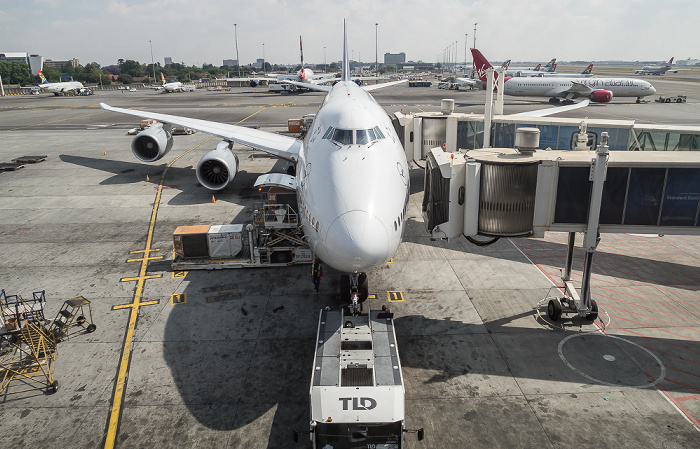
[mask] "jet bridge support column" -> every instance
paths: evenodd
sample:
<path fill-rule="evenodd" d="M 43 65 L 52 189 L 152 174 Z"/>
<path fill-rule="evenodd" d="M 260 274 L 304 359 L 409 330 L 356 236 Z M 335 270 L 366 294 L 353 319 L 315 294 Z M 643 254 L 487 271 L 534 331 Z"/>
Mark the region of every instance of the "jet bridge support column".
<path fill-rule="evenodd" d="M 581 296 L 578 295 L 571 279 L 575 234 L 570 231 L 567 248 L 566 265 L 562 278 L 566 292 L 566 297 L 559 299 L 550 300 L 548 306 L 548 316 L 554 321 L 558 320 L 563 311 L 562 306 L 568 306 L 567 312 L 573 312 L 593 322 L 598 316 L 597 304 L 590 296 L 590 284 L 593 256 L 599 241 L 599 221 L 603 190 L 607 169 L 607 163 L 609 151 L 608 142 L 608 133 L 604 131 L 601 135 L 601 142 L 596 151 L 596 158 L 591 161 L 589 179 L 592 183 L 587 225 L 584 237 L 583 247 L 586 253 L 585 257 L 581 285 Z"/>

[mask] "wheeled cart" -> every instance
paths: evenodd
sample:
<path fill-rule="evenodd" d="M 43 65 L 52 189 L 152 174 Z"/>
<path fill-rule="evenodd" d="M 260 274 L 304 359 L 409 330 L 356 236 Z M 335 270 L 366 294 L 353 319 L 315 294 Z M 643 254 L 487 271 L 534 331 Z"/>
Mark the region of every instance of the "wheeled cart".
<path fill-rule="evenodd" d="M 96 331 L 96 326 L 93 321 L 90 301 L 82 296 L 79 296 L 65 301 L 62 307 L 59 311 L 49 330 L 57 342 L 67 338 L 76 333 L 84 331 L 90 333 Z"/>

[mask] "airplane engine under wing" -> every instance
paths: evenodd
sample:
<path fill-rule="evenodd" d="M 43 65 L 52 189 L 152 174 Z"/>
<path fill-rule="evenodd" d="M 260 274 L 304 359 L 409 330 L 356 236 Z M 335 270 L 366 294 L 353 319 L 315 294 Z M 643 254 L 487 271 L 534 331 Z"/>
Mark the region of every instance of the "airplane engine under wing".
<path fill-rule="evenodd" d="M 138 134 L 134 139 L 131 146 L 133 154 L 140 160 L 144 162 L 153 162 L 159 160 L 169 152 L 173 145 L 173 141 L 171 133 L 165 130 L 162 123 L 155 123 Z"/>
<path fill-rule="evenodd" d="M 596 102 L 602 103 L 606 103 L 611 101 L 613 97 L 613 92 L 609 90 L 597 90 L 592 92 L 589 97 L 591 101 Z"/>
<path fill-rule="evenodd" d="M 231 149 L 229 142 L 224 141 L 218 144 L 216 148 L 205 155 L 199 162 L 197 166 L 196 173 L 197 178 L 201 185 L 211 190 L 220 190 L 226 187 L 233 179 L 237 171 L 238 163 L 238 159 Z"/>
<path fill-rule="evenodd" d="M 250 80 L 249 84 L 250 84 L 251 87 L 257 87 L 259 84 L 259 82 L 260 81 L 252 79 L 254 80 Z"/>

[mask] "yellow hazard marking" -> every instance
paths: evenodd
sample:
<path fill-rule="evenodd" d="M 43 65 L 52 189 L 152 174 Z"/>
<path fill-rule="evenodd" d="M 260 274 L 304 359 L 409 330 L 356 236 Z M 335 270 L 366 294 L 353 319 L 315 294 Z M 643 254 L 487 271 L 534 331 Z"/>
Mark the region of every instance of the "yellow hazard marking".
<path fill-rule="evenodd" d="M 386 263 L 393 263 L 393 258 L 394 257 L 390 258 L 388 262 Z"/>
<path fill-rule="evenodd" d="M 187 301 L 187 293 L 177 293 L 179 294 L 175 294 L 171 295 L 171 305 L 182 304 L 186 303 Z"/>
<path fill-rule="evenodd" d="M 375 299 L 377 298 L 375 294 L 370 294 L 369 296 L 368 294 L 368 299 Z"/>
<path fill-rule="evenodd" d="M 404 296 L 402 291 L 387 291 L 388 299 L 389 302 L 403 302 L 404 300 Z"/>
<path fill-rule="evenodd" d="M 186 271 L 173 271 L 172 274 L 172 279 L 181 278 L 185 278 L 188 272 Z"/>
<path fill-rule="evenodd" d="M 130 363 L 133 340 L 136 323 L 141 306 L 150 305 L 158 301 L 141 302 L 145 281 L 160 276 L 146 276 L 148 258 L 144 258 L 141 262 L 139 276 L 132 278 L 123 278 L 122 281 L 129 280 L 137 280 L 137 287 L 134 294 L 134 300 L 132 304 L 117 306 L 112 309 L 130 309 L 127 329 L 123 344 L 115 386 L 113 392 L 108 420 L 104 446 L 105 449 L 114 449 L 116 442 L 120 421 L 121 409 L 124 399 Z M 147 240 L 144 250 L 137 251 L 132 253 L 142 252 L 147 254 L 155 250 L 151 248 L 158 210 L 162 194 L 164 181 L 170 167 L 181 158 L 197 148 L 212 140 L 215 136 L 212 136 L 177 157 L 167 165 L 161 176 L 158 186 L 148 230 Z M 263 107 L 235 124 L 241 123 L 264 109 Z"/>
<path fill-rule="evenodd" d="M 129 278 L 123 278 L 120 280 L 121 282 L 138 281 L 149 279 L 161 278 L 163 276 L 159 274 L 157 275 L 141 276 Z"/>

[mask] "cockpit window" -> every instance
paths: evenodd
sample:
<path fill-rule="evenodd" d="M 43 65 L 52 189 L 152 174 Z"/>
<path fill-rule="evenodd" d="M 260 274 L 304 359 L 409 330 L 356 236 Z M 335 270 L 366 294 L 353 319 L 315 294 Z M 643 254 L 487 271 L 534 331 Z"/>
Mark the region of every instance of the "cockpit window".
<path fill-rule="evenodd" d="M 353 144 L 353 130 L 336 129 L 333 136 L 333 140 L 337 142 L 342 145 L 349 145 Z"/>
<path fill-rule="evenodd" d="M 356 130 L 356 144 L 360 145 L 367 144 L 369 141 L 368 134 L 368 130 Z"/>
<path fill-rule="evenodd" d="M 331 127 L 329 127 L 323 135 L 323 139 L 331 140 L 340 145 L 350 145 L 354 144 L 361 145 L 365 145 L 375 141 L 385 138 L 380 129 L 376 127 L 369 129 L 354 130 L 338 129 Z"/>
<path fill-rule="evenodd" d="M 335 129 L 333 127 L 329 127 L 325 134 L 324 134 L 322 138 L 325 139 L 330 139 L 333 135 Z"/>

